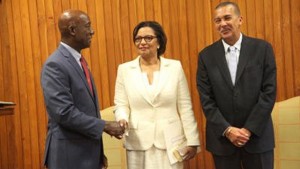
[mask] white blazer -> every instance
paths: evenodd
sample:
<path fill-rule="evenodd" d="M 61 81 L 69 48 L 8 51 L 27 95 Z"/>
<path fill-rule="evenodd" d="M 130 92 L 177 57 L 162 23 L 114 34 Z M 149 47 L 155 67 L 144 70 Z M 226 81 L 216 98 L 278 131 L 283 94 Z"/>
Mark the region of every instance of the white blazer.
<path fill-rule="evenodd" d="M 187 82 L 180 62 L 175 60 L 168 59 L 161 57 L 160 58 L 161 63 L 159 81 L 157 87 L 154 91 L 154 97 L 149 97 L 148 91 L 141 76 L 142 76 L 139 64 L 140 55 L 135 60 L 119 65 L 118 70 L 115 91 L 115 116 L 117 121 L 123 119 L 127 120 L 129 127 L 128 134 L 125 138 L 125 148 L 129 150 L 146 150 L 154 146 L 161 149 L 166 149 L 164 130 L 168 125 L 179 121 L 181 125 L 172 129 L 173 130 L 168 132 L 178 132 L 185 136 L 187 140 L 187 145 L 200 146 L 199 135 L 197 125 L 192 108 L 192 105 Z"/>

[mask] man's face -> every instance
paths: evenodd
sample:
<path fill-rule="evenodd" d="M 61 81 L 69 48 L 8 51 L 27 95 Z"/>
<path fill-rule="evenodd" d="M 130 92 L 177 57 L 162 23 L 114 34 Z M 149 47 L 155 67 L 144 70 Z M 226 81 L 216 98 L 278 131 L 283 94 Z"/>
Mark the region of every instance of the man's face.
<path fill-rule="evenodd" d="M 87 15 L 81 14 L 78 19 L 77 24 L 76 22 L 75 35 L 75 40 L 79 45 L 81 49 L 87 48 L 90 47 L 92 36 L 94 33 L 93 29 L 91 27 L 91 23 L 89 17 Z"/>
<path fill-rule="evenodd" d="M 242 23 L 242 17 L 238 15 L 235 11 L 235 10 L 234 6 L 230 5 L 226 5 L 228 6 L 221 7 L 215 10 L 215 14 L 214 21 L 216 30 L 218 31 L 220 35 L 225 41 L 227 44 L 233 43 L 232 45 L 238 40 L 240 33 L 240 27 Z"/>

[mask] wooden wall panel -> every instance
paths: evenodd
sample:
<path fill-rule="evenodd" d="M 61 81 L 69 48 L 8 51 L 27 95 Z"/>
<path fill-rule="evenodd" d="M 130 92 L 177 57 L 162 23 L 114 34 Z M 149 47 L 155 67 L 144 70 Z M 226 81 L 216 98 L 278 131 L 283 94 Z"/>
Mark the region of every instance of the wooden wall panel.
<path fill-rule="evenodd" d="M 279 49 L 282 48 L 282 50 L 277 51 L 277 58 L 284 58 L 283 62 L 285 67 L 284 69 L 286 74 L 291 75 L 286 77 L 287 84 L 289 84 L 289 87 L 285 87 L 287 91 L 287 96 L 288 98 L 292 96 L 294 88 L 295 88 L 293 71 L 294 69 L 293 61 L 293 57 L 283 57 L 284 55 L 289 56 L 293 55 L 292 54 L 292 39 L 291 22 L 291 18 L 289 14 L 290 10 L 290 4 L 288 3 L 284 3 L 280 2 L 281 10 L 281 16 L 278 17 L 282 19 L 281 31 L 282 31 L 281 37 L 282 41 L 278 46 Z M 281 73 L 284 71 L 280 70 L 282 71 Z M 279 77 L 282 78 L 282 76 Z M 290 69 L 285 69 L 288 68 Z"/>
<path fill-rule="evenodd" d="M 0 63 L 0 77 L 1 75 L 0 82 L 0 100 L 5 101 L 14 101 L 13 93 L 15 92 L 12 87 L 13 85 L 13 79 L 15 71 L 11 68 L 12 64 L 11 52 L 11 48 L 10 41 L 9 34 L 11 31 L 7 25 L 11 22 L 5 18 L 12 18 L 9 14 L 9 9 L 7 12 L 7 7 L 10 4 L 4 4 L 0 3 L 0 16 L 1 14 L 0 23 Z M 19 159 L 14 157 L 10 154 L 17 153 L 16 142 L 16 138 L 15 136 L 16 132 L 14 124 L 14 118 L 11 114 L 6 116 L 0 116 L 0 157 L 0 168 L 17 168 L 18 163 L 17 165 L 16 160 Z M 21 160 L 18 162 L 22 162 Z"/>
<path fill-rule="evenodd" d="M 299 77 L 300 72 L 300 68 L 299 63 L 300 65 L 300 59 L 299 55 L 300 51 L 300 43 L 298 39 L 299 36 L 300 38 L 300 2 L 297 0 L 291 0 L 288 4 L 291 10 L 290 11 L 291 29 L 290 29 L 292 37 L 291 46 L 290 46 L 286 48 L 291 48 L 292 52 L 290 55 L 284 55 L 287 56 L 291 56 L 289 57 L 293 58 L 293 67 L 290 67 L 291 71 L 293 71 L 293 74 L 289 75 L 293 77 L 294 77 L 294 91 L 291 91 L 291 93 L 296 93 L 298 96 L 300 92 L 300 75 Z"/>
<path fill-rule="evenodd" d="M 3 64 L 5 63 L 4 58 L 5 60 L 5 57 L 1 57 L 0 62 L 0 76 L 1 74 L 0 79 L 0 92 L 1 94 L 0 99 L 2 98 L 3 100 L 4 95 L 3 97 L 4 93 L 4 85 L 5 87 L 4 82 L 5 82 L 4 79 L 5 78 L 4 75 L 4 69 Z M 2 37 L 3 36 L 2 34 L 6 31 L 0 31 L 0 55 L 3 56 L 5 55 L 4 51 L 2 51 L 3 44 L 1 43 L 5 43 L 1 41 L 4 41 Z M 0 22 L 0 27 L 4 27 L 6 25 L 3 21 L 3 19 L 1 19 Z M 3 8 L 0 8 L 0 10 L 3 10 Z"/>
<path fill-rule="evenodd" d="M 210 153 L 205 150 L 205 120 L 203 116 L 196 86 L 196 76 L 198 53 L 201 49 L 219 39 L 219 35 L 215 30 L 212 20 L 215 6 L 223 0 L 87 0 L 1 0 L 0 5 L 0 100 L 14 101 L 17 105 L 15 109 L 15 115 L 6 117 L 0 117 L 0 168 L 11 169 L 39 169 L 44 168 L 42 164 L 47 126 L 47 119 L 40 82 L 40 73 L 42 65 L 50 54 L 55 50 L 59 42 L 60 36 L 57 24 L 57 20 L 62 11 L 70 8 L 83 10 L 89 14 L 95 34 L 92 41 L 91 48 L 83 51 L 93 73 L 100 100 L 101 107 L 105 108 L 113 105 L 115 81 L 118 65 L 135 58 L 136 53 L 132 38 L 132 32 L 136 24 L 144 20 L 155 20 L 162 24 L 168 37 L 168 42 L 165 57 L 177 59 L 181 61 L 189 84 L 195 115 L 197 119 L 202 143 L 202 152 L 195 158 L 187 163 L 186 169 L 213 169 L 213 162 Z M 277 100 L 281 101 L 300 94 L 300 53 L 300 43 L 298 39 L 300 35 L 300 0 L 234 0 L 239 4 L 244 21 L 242 28 L 243 32 L 247 35 L 267 40 L 273 45 L 277 63 L 278 83 L 278 93 Z M 6 78 L 6 74 L 11 74 L 10 78 Z"/>

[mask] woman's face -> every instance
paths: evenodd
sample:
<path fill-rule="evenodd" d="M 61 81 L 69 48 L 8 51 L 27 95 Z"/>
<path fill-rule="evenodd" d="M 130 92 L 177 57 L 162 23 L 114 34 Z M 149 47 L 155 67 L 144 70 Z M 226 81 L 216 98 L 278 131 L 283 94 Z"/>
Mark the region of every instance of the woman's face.
<path fill-rule="evenodd" d="M 142 56 L 143 57 L 157 57 L 157 51 L 159 47 L 159 44 L 156 36 L 154 30 L 150 27 L 143 27 L 138 30 L 138 31 L 134 42 L 137 49 L 138 54 Z"/>

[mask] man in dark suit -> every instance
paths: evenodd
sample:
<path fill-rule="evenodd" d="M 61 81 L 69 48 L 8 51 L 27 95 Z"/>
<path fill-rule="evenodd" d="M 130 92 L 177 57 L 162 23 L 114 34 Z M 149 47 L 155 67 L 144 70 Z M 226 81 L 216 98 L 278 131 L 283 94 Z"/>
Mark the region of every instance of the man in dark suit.
<path fill-rule="evenodd" d="M 240 28 L 242 24 L 242 18 L 240 14 L 239 7 L 234 2 L 221 2 L 215 9 L 214 22 L 215 26 L 221 37 L 221 39 L 201 51 L 199 55 L 197 75 L 197 85 L 204 113 L 206 117 L 206 149 L 212 153 L 216 169 L 273 169 L 274 156 L 273 152 L 274 146 L 274 134 L 271 114 L 276 98 L 276 67 L 273 50 L 270 44 L 265 41 L 248 37 L 242 34 Z"/>
<path fill-rule="evenodd" d="M 80 54 L 81 50 L 90 46 L 92 36 L 94 32 L 91 26 L 90 20 L 86 13 L 78 10 L 67 10 L 60 16 L 58 24 L 61 35 L 61 41 L 59 46 L 55 52 L 48 58 L 44 65 L 42 70 L 41 81 L 46 106 L 48 114 L 48 129 L 45 152 L 45 159 L 44 164 L 50 169 L 96 169 L 107 168 L 107 162 L 103 150 L 102 135 L 103 131 L 119 138 L 124 133 L 124 129 L 116 122 L 110 122 L 102 120 L 99 111 L 99 106 L 96 88 L 92 77 L 87 67 L 85 60 Z"/>

